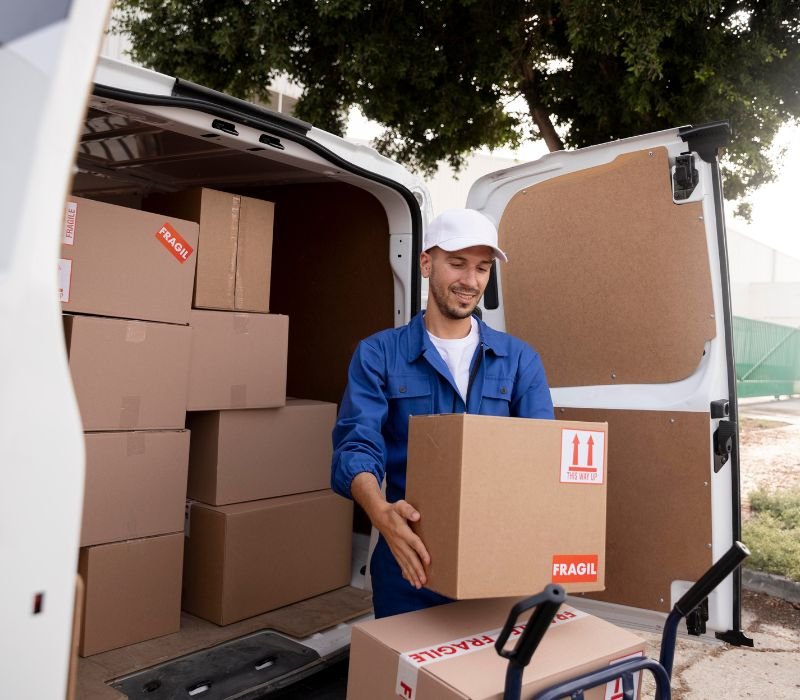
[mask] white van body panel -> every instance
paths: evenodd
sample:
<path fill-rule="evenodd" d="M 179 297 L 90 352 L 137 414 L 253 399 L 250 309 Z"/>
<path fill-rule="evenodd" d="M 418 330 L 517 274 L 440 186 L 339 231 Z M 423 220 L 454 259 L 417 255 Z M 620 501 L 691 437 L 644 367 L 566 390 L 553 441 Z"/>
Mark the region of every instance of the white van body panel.
<path fill-rule="evenodd" d="M 65 17 L 0 47 L 0 89 L 7 99 L 6 124 L 0 135 L 4 165 L 0 172 L 0 203 L 5 219 L 0 236 L 0 314 L 3 328 L 0 343 L 0 443 L 3 447 L 2 469 L 3 487 L 0 491 L 0 560 L 3 572 L 0 618 L 4 622 L 0 642 L 0 669 L 4 697 L 37 700 L 66 696 L 83 492 L 84 450 L 80 421 L 67 364 L 56 276 L 63 226 L 63 207 L 91 78 L 110 6 L 110 0 L 76 0 L 64 4 Z M 34 614 L 35 596 L 40 595 L 41 611 Z"/>

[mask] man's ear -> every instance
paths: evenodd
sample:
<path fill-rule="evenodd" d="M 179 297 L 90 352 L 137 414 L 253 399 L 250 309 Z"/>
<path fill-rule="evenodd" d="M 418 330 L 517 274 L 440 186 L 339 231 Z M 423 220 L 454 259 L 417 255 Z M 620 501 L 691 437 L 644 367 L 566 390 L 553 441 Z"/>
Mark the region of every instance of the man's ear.
<path fill-rule="evenodd" d="M 430 274 L 430 271 L 432 263 L 432 259 L 431 255 L 427 252 L 422 252 L 420 255 L 420 267 L 421 273 L 423 278 L 428 278 Z"/>

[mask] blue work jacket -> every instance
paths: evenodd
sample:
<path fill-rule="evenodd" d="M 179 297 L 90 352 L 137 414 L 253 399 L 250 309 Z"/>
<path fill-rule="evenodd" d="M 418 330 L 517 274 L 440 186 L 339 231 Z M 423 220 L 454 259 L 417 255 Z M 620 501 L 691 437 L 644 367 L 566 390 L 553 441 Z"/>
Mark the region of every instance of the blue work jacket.
<path fill-rule="evenodd" d="M 352 499 L 351 482 L 361 472 L 371 472 L 380 484 L 386 476 L 386 501 L 393 502 L 405 497 L 407 451 L 409 416 L 464 412 L 474 414 L 553 419 L 553 406 L 543 367 L 538 355 L 529 345 L 510 335 L 494 330 L 478 319 L 480 341 L 471 363 L 469 389 L 464 402 L 444 361 L 430 340 L 424 324 L 424 312 L 420 312 L 405 326 L 380 332 L 362 341 L 356 349 L 349 368 L 348 381 L 333 434 L 332 488 L 341 495 Z"/>

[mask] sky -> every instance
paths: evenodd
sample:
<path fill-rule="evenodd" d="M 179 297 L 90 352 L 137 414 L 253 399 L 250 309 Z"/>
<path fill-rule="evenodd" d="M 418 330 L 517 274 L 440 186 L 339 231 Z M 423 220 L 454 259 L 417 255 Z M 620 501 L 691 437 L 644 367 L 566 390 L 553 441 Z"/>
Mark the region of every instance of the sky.
<path fill-rule="evenodd" d="M 787 148 L 775 181 L 758 189 L 749 199 L 752 204 L 752 218 L 750 223 L 733 215 L 733 205 L 726 208 L 726 224 L 728 228 L 734 229 L 796 258 L 800 258 L 800 126 L 785 126 L 778 134 L 773 145 L 773 149 Z M 367 140 L 373 139 L 381 133 L 380 125 L 365 118 L 357 108 L 351 112 L 346 135 L 351 138 Z M 503 159 L 534 160 L 547 150 L 541 142 L 535 142 L 515 151 L 508 149 L 494 150 L 493 155 Z"/>

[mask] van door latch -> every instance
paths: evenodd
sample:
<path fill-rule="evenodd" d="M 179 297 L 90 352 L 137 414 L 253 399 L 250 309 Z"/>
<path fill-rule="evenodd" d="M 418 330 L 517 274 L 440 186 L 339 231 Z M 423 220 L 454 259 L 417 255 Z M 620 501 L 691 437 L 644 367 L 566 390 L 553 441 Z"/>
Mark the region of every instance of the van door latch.
<path fill-rule="evenodd" d="M 737 435 L 737 426 L 736 422 L 729 420 L 720 420 L 713 439 L 715 459 L 714 468 L 715 473 L 720 471 L 720 470 L 728 460 L 733 449 L 734 441 Z"/>
<path fill-rule="evenodd" d="M 700 636 L 706 632 L 706 623 L 709 618 L 709 613 L 708 600 L 706 597 L 693 611 L 686 616 L 686 625 L 688 634 L 694 636 Z"/>
<path fill-rule="evenodd" d="M 689 198 L 699 182 L 699 174 L 697 170 L 694 166 L 694 156 L 690 153 L 678 155 L 675 160 L 675 169 L 673 175 L 673 197 L 675 201 L 681 201 Z"/>

